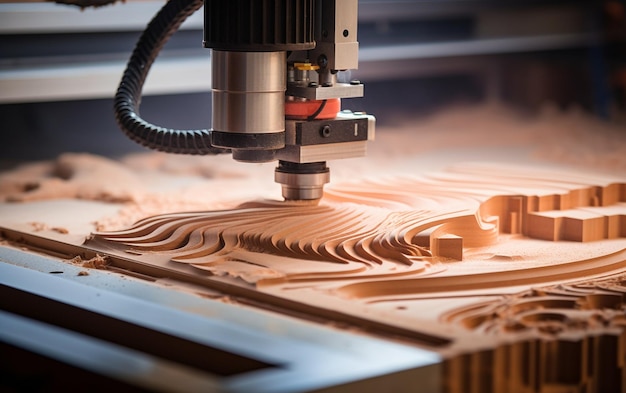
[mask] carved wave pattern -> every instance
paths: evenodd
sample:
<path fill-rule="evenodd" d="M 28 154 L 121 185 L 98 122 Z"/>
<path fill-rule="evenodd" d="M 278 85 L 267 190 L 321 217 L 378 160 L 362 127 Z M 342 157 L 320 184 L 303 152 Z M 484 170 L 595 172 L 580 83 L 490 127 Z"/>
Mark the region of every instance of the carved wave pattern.
<path fill-rule="evenodd" d="M 356 206 L 348 206 L 341 208 L 326 206 L 289 207 L 260 203 L 253 207 L 227 211 L 168 214 L 149 218 L 138 222 L 130 229 L 117 232 L 95 234 L 97 239 L 121 244 L 134 254 L 151 253 L 168 254 L 174 262 L 190 264 L 201 269 L 213 270 L 219 265 L 230 265 L 230 270 L 239 271 L 236 265 L 244 263 L 271 270 L 263 272 L 256 269 L 259 278 L 268 279 L 289 275 L 292 279 L 321 277 L 328 278 L 339 273 L 343 276 L 375 269 L 377 274 L 403 274 L 423 271 L 430 266 L 431 255 L 427 248 L 413 244 L 411 232 L 430 216 L 420 211 L 396 212 L 380 209 L 361 209 Z M 245 278 L 251 281 L 256 281 L 248 274 Z M 299 259 L 297 265 L 293 259 Z"/>
<path fill-rule="evenodd" d="M 171 261 L 188 264 L 214 273 L 237 276 L 254 283 L 340 279 L 357 276 L 361 279 L 385 277 L 431 275 L 447 268 L 438 263 L 463 252 L 463 248 L 485 246 L 496 242 L 500 232 L 529 234 L 529 228 L 525 228 L 529 215 L 545 210 L 618 203 L 624 198 L 624 185 L 611 179 L 593 179 L 579 175 L 536 171 L 529 175 L 528 169 L 513 167 L 493 173 L 493 168 L 487 165 L 455 167 L 441 174 L 424 177 L 398 177 L 330 187 L 321 206 L 310 206 L 276 202 L 261 202 L 249 203 L 233 210 L 166 214 L 143 219 L 127 230 L 96 233 L 92 241 L 116 244 L 133 254 L 157 254 L 169 256 Z M 615 236 L 621 236 L 626 229 L 617 221 Z M 463 241 L 444 243 L 450 236 Z"/>

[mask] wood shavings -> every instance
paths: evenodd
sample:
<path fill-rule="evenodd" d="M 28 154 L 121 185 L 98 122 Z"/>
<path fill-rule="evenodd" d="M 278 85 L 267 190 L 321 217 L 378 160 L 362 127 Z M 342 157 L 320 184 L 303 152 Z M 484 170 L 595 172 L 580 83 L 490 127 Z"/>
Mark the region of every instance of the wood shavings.
<path fill-rule="evenodd" d="M 33 231 L 38 232 L 43 231 L 48 229 L 48 228 L 47 224 L 39 222 L 32 222 L 28 224 L 30 224 L 33 230 Z"/>
<path fill-rule="evenodd" d="M 69 234 L 69 230 L 67 228 L 61 227 L 51 227 L 47 224 L 42 222 L 30 222 L 29 224 L 34 232 L 40 232 L 50 230 L 60 234 Z"/>
<path fill-rule="evenodd" d="M 106 270 L 109 263 L 109 257 L 96 254 L 95 256 L 85 261 L 81 256 L 77 256 L 68 261 L 73 264 L 76 265 L 87 268 L 93 268 L 97 269 Z"/>

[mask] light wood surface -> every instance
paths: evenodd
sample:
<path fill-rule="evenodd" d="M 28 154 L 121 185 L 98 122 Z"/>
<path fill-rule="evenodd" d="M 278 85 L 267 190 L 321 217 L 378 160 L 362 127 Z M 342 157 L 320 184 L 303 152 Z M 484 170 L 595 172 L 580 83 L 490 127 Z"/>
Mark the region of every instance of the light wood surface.
<path fill-rule="evenodd" d="M 27 244 L 66 255 L 105 256 L 105 264 L 160 278 L 166 277 L 215 289 L 279 310 L 357 327 L 440 353 L 445 359 L 445 391 L 580 392 L 618 391 L 626 386 L 626 322 L 626 161 L 624 136 L 579 114 L 547 114 L 540 120 L 528 121 L 496 107 L 451 112 L 381 132 L 367 159 L 332 165 L 335 177 L 318 206 L 278 202 L 271 178 L 272 166 L 240 166 L 218 158 L 203 162 L 155 155 L 129 157 L 119 162 L 86 155 L 65 155 L 55 162 L 28 166 L 0 177 L 4 197 L 13 201 L 0 205 L 5 236 L 25 239 Z"/>

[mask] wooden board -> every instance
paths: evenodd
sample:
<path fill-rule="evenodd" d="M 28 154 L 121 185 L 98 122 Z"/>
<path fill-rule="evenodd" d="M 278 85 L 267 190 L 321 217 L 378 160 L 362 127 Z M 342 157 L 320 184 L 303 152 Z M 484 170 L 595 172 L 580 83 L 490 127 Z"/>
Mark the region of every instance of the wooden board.
<path fill-rule="evenodd" d="M 244 175 L 213 179 L 208 188 L 186 183 L 195 203 L 185 203 L 189 193 L 179 192 L 154 200 L 140 177 L 119 168 L 124 187 L 110 190 L 92 181 L 101 169 L 84 170 L 85 165 L 72 165 L 71 187 L 62 197 L 121 201 L 119 214 L 104 213 L 100 208 L 111 209 L 111 203 L 70 200 L 53 202 L 37 193 L 22 193 L 18 200 L 44 200 L 2 207 L 4 236 L 70 259 L 74 256 L 147 275 L 203 285 L 279 311 L 354 326 L 438 352 L 446 359 L 444 381 L 448 392 L 625 391 L 626 385 L 626 178 L 623 171 L 623 142 L 602 145 L 602 153 L 591 154 L 600 142 L 581 144 L 582 140 L 603 142 L 607 133 L 574 142 L 564 138 L 563 127 L 576 131 L 577 124 L 588 125 L 584 120 L 567 118 L 549 135 L 557 122 L 510 126 L 492 139 L 483 137 L 468 150 L 476 131 L 446 133 L 446 138 L 435 139 L 435 133 L 412 135 L 388 133 L 367 160 L 338 167 L 338 180 L 327 187 L 325 197 L 317 207 L 278 202 L 271 196 L 268 167 L 253 167 Z M 475 114 L 431 122 L 429 130 L 471 128 Z M 566 166 L 537 161 L 536 157 L 561 157 Z M 97 222 L 91 235 L 85 232 L 85 222 Z M 250 195 L 270 196 L 250 203 Z M 76 190 L 92 191 L 90 195 L 80 197 Z M 184 181 L 170 173 L 167 181 Z M 427 172 L 429 165 L 446 169 Z M 555 146 L 567 146 L 565 154 Z M 579 154 L 579 166 L 571 155 Z M 486 162 L 475 160 L 485 154 Z"/>

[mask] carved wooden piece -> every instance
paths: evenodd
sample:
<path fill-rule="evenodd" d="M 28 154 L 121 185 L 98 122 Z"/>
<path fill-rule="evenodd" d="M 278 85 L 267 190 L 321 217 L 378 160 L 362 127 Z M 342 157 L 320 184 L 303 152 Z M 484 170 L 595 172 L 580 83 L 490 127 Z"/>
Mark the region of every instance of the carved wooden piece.
<path fill-rule="evenodd" d="M 400 338 L 445 355 L 447 391 L 561 392 L 625 391 L 624 286 L 624 188 L 626 168 L 626 136 L 622 126 L 603 122 L 577 111 L 548 110 L 535 117 L 522 116 L 500 106 L 449 109 L 420 120 L 412 117 L 398 127 L 380 130 L 365 159 L 333 165 L 333 181 L 320 207 L 298 207 L 266 202 L 237 206 L 244 200 L 279 197 L 270 180 L 275 167 L 237 163 L 225 155 L 208 158 L 154 154 L 125 157 L 118 162 L 88 155 L 64 154 L 52 163 L 33 163 L 0 176 L 0 200 L 25 202 L 0 205 L 0 232 L 9 238 L 69 260 L 78 254 L 89 260 L 101 254 L 110 269 L 120 268 L 152 277 L 185 280 L 285 311 L 293 310 L 320 320 L 346 322 Z M 462 165 L 437 175 L 389 178 L 390 174 L 419 173 L 467 160 L 569 164 L 569 170 L 559 171 L 501 165 Z M 93 230 L 125 228 L 135 221 L 166 212 L 180 212 L 194 209 L 204 213 L 147 218 L 158 225 L 137 237 L 138 226 L 126 233 L 103 233 L 83 246 L 84 237 Z M 183 220 L 190 240 L 176 231 Z M 345 185 L 344 180 L 367 177 L 368 181 Z M 193 260 L 192 254 L 206 254 L 206 259 Z M 582 175 L 580 170 L 599 172 Z"/>
<path fill-rule="evenodd" d="M 367 327 L 382 324 L 395 327 L 420 345 L 445 355 L 447 391 L 514 391 L 613 391 L 626 388 L 626 182 L 624 178 L 503 165 L 476 164 L 459 166 L 439 174 L 420 177 L 397 177 L 329 187 L 320 206 L 297 206 L 275 202 L 250 203 L 233 210 L 159 215 L 141 220 L 128 230 L 98 233 L 84 245 L 88 248 L 178 272 L 194 282 L 229 282 L 264 301 L 322 315 L 342 315 Z"/>

